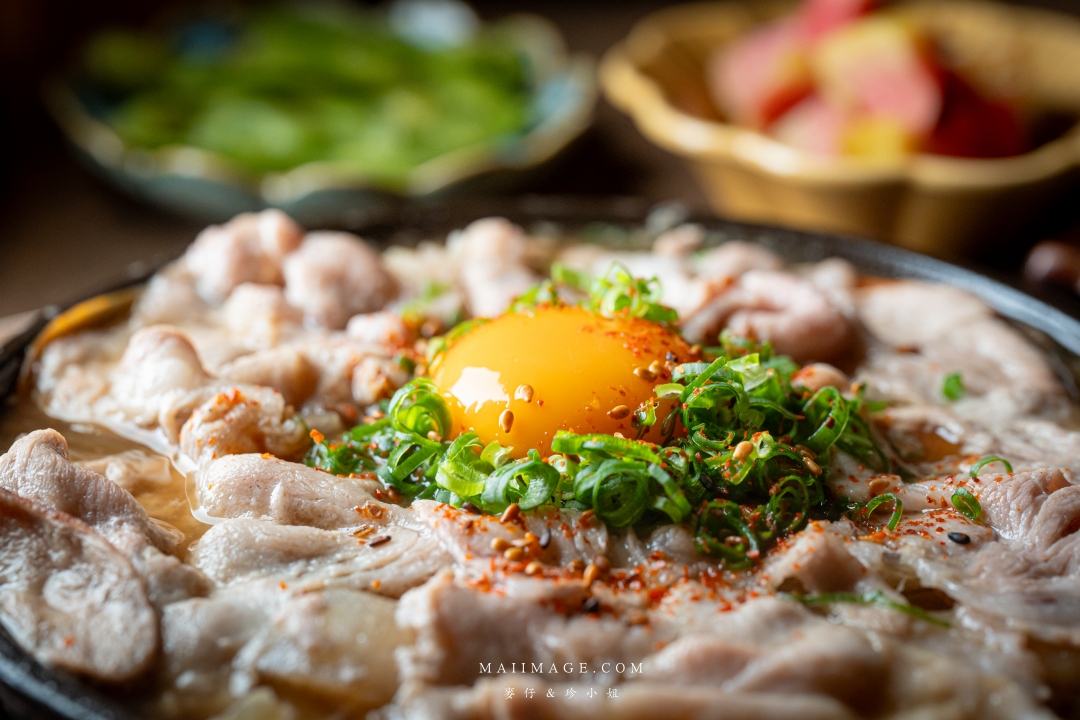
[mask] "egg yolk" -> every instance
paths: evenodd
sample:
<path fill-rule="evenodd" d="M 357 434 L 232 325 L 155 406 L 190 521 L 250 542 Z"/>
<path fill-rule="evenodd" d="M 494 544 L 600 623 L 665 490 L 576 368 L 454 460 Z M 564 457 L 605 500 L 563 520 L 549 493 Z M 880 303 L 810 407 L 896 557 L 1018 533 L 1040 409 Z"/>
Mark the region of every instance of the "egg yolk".
<path fill-rule="evenodd" d="M 559 429 L 585 434 L 618 432 L 631 439 L 637 436 L 630 419 L 639 405 L 653 397 L 655 385 L 670 381 L 670 371 L 662 366 L 687 361 L 692 356 L 685 341 L 659 324 L 636 318 L 609 319 L 577 306 L 541 307 L 529 313 L 509 313 L 472 330 L 452 344 L 431 368 L 432 378 L 449 404 L 453 421 L 452 436 L 473 429 L 485 445 L 494 440 L 513 448 L 512 456 L 522 458 L 531 448 L 548 455 L 552 438 Z M 649 441 L 660 441 L 662 421 L 674 406 L 671 401 L 662 401 L 657 411 L 658 422 L 643 436 Z"/>

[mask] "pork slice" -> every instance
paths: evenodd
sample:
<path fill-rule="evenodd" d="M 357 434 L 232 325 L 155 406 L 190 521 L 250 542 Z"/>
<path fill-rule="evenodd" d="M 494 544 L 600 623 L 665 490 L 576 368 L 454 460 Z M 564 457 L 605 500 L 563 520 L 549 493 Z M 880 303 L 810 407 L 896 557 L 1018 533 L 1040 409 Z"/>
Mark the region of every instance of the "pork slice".
<path fill-rule="evenodd" d="M 152 325 L 181 323 L 204 315 L 210 309 L 197 291 L 195 278 L 190 272 L 183 261 L 171 264 L 154 275 L 147 284 L 142 294 L 132 308 L 131 323 L 136 328 Z"/>
<path fill-rule="evenodd" d="M 293 336 L 301 329 L 302 313 L 287 303 L 282 288 L 275 285 L 263 285 L 245 282 L 233 290 L 221 309 L 220 317 L 232 338 L 251 350 L 266 350 L 277 346 L 283 341 Z"/>
<path fill-rule="evenodd" d="M 213 517 L 266 519 L 281 525 L 304 525 L 326 529 L 353 528 L 365 524 L 381 527 L 391 524 L 422 529 L 410 510 L 377 501 L 371 493 L 381 486 L 377 479 L 343 478 L 299 464 L 254 454 L 229 455 L 212 460 L 196 473 L 196 493 L 203 510 Z"/>
<path fill-rule="evenodd" d="M 231 586 L 208 598 L 193 599 L 167 607 L 162 619 L 164 660 L 159 679 L 163 691 L 160 704 L 190 715 L 209 716 L 224 709 L 260 684 L 270 684 L 294 697 L 306 697 L 309 702 L 332 702 L 356 713 L 387 703 L 396 688 L 393 652 L 410 639 L 409 633 L 398 628 L 393 621 L 394 601 L 375 595 L 343 589 L 320 591 L 302 590 L 276 580 L 258 580 Z"/>
<path fill-rule="evenodd" d="M 507 718 L 527 718 L 531 720 L 709 720 L 844 720 L 857 717 L 837 701 L 819 696 L 737 692 L 702 686 L 688 688 L 648 681 L 628 683 L 612 688 L 603 686 L 591 688 L 548 676 L 507 675 L 494 679 L 484 679 L 468 689 L 429 686 L 401 700 L 395 710 L 403 720 L 493 720 Z"/>
<path fill-rule="evenodd" d="M 394 623 L 395 601 L 372 594 L 339 588 L 295 596 L 272 617 L 266 632 L 244 651 L 241 661 L 251 661 L 251 667 L 260 679 L 275 686 L 314 697 L 333 700 L 345 712 L 360 713 L 383 705 L 391 700 L 397 688 L 397 673 L 394 658 L 395 650 L 411 640 L 411 633 Z"/>
<path fill-rule="evenodd" d="M 8 453 L 0 458 L 0 487 L 85 522 L 128 558 L 146 582 L 150 598 L 156 607 L 187 597 L 205 594 L 209 586 L 200 572 L 170 554 L 184 538 L 183 534 L 152 519 L 130 493 L 108 479 L 69 461 L 67 441 L 54 430 L 40 430 L 31 433 L 14 443 Z"/>
<path fill-rule="evenodd" d="M 147 425 L 156 420 L 164 399 L 172 395 L 183 394 L 203 387 L 211 381 L 190 339 L 180 330 L 167 326 L 151 326 L 139 330 L 131 337 L 123 356 L 112 375 L 111 395 L 122 409 L 138 424 Z"/>
<path fill-rule="evenodd" d="M 299 408 L 315 391 L 318 381 L 317 370 L 300 348 L 293 346 L 285 346 L 251 353 L 238 358 L 220 369 L 219 376 L 222 380 L 243 385 L 252 385 L 268 387 L 280 393 L 286 403 Z"/>
<path fill-rule="evenodd" d="M 120 487 L 130 492 L 143 485 L 161 485 L 170 483 L 172 479 L 170 460 L 166 457 L 141 450 L 130 450 L 90 460 L 78 461 L 75 465 L 103 476 Z"/>
<path fill-rule="evenodd" d="M 696 342 L 710 342 L 725 328 L 739 335 L 771 342 L 778 353 L 791 356 L 801 362 L 813 360 L 825 361 L 838 356 L 847 350 L 851 337 L 851 324 L 841 310 L 832 304 L 828 296 L 808 281 L 786 272 L 754 270 L 742 275 L 737 282 L 692 314 L 682 318 L 682 330 L 687 339 Z"/>
<path fill-rule="evenodd" d="M 703 252 L 691 261 L 696 272 L 701 276 L 712 279 L 725 278 L 735 279 L 752 270 L 778 271 L 783 268 L 783 261 L 776 255 L 759 244 L 742 241 L 731 241 L 709 250 Z"/>
<path fill-rule="evenodd" d="M 987 475 L 978 478 L 977 486 L 972 487 L 991 526 L 1008 543 L 1047 554 L 1062 540 L 1072 546 L 1076 530 L 1080 528 L 1080 486 L 1071 485 L 1060 470 L 1048 468 L 1029 472 Z M 1080 555 L 1076 555 L 1067 566 L 1062 568 L 1063 573 L 1076 574 L 1080 569 Z"/>
<path fill-rule="evenodd" d="M 919 513 L 906 515 L 887 544 L 861 542 L 849 544 L 849 549 L 880 577 L 888 576 L 942 591 L 958 605 L 957 613 L 973 625 L 999 631 L 1014 631 L 1052 642 L 1080 642 L 1080 545 L 1080 538 L 1075 531 L 1080 510 L 1075 486 L 1069 485 L 1059 471 L 1050 469 L 1002 475 L 983 474 L 978 482 L 949 478 L 906 485 L 898 492 L 907 507 L 919 508 L 917 491 L 930 508 Z M 972 522 L 952 508 L 949 499 L 959 486 L 966 486 L 978 499 L 983 512 L 979 523 Z M 958 533 L 959 543 L 949 533 Z"/>
<path fill-rule="evenodd" d="M 179 446 L 181 451 L 199 466 L 224 455 L 266 452 L 288 458 L 296 458 L 302 455 L 310 443 L 304 424 L 294 418 L 292 409 L 278 392 L 267 387 L 253 386 L 228 387 L 215 393 L 192 411 L 179 431 Z"/>
<path fill-rule="evenodd" d="M 355 235 L 342 232 L 313 232 L 306 235 L 299 249 L 287 257 L 283 264 L 285 283 L 285 296 L 290 304 L 303 311 L 306 324 L 333 329 L 343 329 L 353 315 L 380 310 L 397 295 L 399 289 L 396 281 L 386 269 L 378 252 Z"/>
<path fill-rule="evenodd" d="M 800 592 L 842 592 L 851 591 L 862 582 L 871 580 L 867 568 L 849 552 L 842 532 L 844 527 L 825 522 L 814 522 L 792 538 L 787 539 L 784 546 L 771 554 L 761 573 L 761 582 L 772 589 L 788 589 Z"/>
<path fill-rule="evenodd" d="M 455 258 L 460 274 L 458 279 L 465 293 L 468 310 L 475 317 L 494 317 L 504 312 L 513 300 L 527 291 L 541 280 L 525 264 L 528 241 L 523 229 L 502 218 L 483 218 L 448 237 L 447 248 Z"/>
<path fill-rule="evenodd" d="M 657 643 L 669 642 L 676 637 L 671 626 L 660 619 L 652 625 L 631 625 L 610 615 L 579 615 L 586 593 L 581 580 L 531 579 L 510 578 L 496 591 L 482 581 L 470 584 L 466 578 L 456 578 L 451 571 L 443 571 L 422 586 L 402 595 L 397 614 L 398 624 L 416 631 L 418 642 L 398 657 L 403 681 L 443 685 L 470 684 L 480 676 L 483 666 L 516 663 L 537 663 L 545 666 L 586 663 L 598 671 L 596 678 L 603 679 L 603 662 L 610 662 L 607 678 L 617 678 L 616 663 L 637 663 L 653 651 Z"/>
<path fill-rule="evenodd" d="M 40 662 L 108 682 L 125 681 L 142 673 L 151 664 L 158 647 L 158 622 L 139 577 L 130 562 L 87 524 L 4 489 L 0 491 L 0 621 L 14 639 Z"/>
<path fill-rule="evenodd" d="M 83 468 L 69 461 L 67 441 L 55 429 L 33 431 L 15 442 L 6 454 L 0 457 L 0 487 L 87 523 L 119 549 L 125 550 L 148 542 L 160 550 L 170 551 L 183 539 L 181 535 L 154 522 L 134 497 L 120 486 L 95 472 Z"/>
<path fill-rule="evenodd" d="M 420 585 L 452 561 L 434 539 L 406 528 L 389 526 L 376 530 L 372 525 L 351 533 L 324 530 L 310 527 L 277 525 L 259 520 L 241 518 L 226 521 L 213 527 L 200 540 L 191 561 L 218 585 L 230 585 L 268 577 L 306 588 L 342 587 L 369 591 L 396 598 L 409 589 Z"/>
<path fill-rule="evenodd" d="M 900 352 L 879 348 L 872 348 L 856 379 L 866 382 L 871 395 L 905 403 L 944 407 L 957 418 L 978 427 L 1004 434 L 1019 420 L 1030 418 L 1060 419 L 1067 415 L 1069 406 L 1064 389 L 1044 354 L 1003 321 L 995 318 L 987 318 L 959 326 L 942 335 L 928 339 L 922 344 L 905 348 Z M 942 391 L 945 377 L 958 372 L 964 385 L 964 396 L 957 400 L 946 398 Z"/>
<path fill-rule="evenodd" d="M 890 662 L 890 645 L 853 628 L 825 623 L 817 623 L 796 634 L 788 643 L 751 661 L 738 674 L 724 682 L 723 687 L 731 691 L 770 692 L 781 694 L 812 694 L 834 698 L 853 708 L 861 715 L 874 715 L 885 703 L 879 688 L 888 678 Z"/>
<path fill-rule="evenodd" d="M 297 249 L 303 237 L 301 228 L 280 211 L 271 209 L 258 214 L 246 213 L 237 216 L 224 225 L 214 225 L 203 230 L 186 252 L 183 261 L 190 273 L 194 276 L 199 294 L 208 302 L 217 303 L 224 301 L 236 286 L 249 282 L 280 285 L 282 281 L 282 263 L 285 257 Z"/>
<path fill-rule="evenodd" d="M 872 284 L 856 293 L 858 317 L 864 327 L 881 342 L 892 347 L 913 348 L 921 346 L 966 326 L 993 317 L 993 312 L 983 301 L 964 291 L 949 285 L 908 280 Z"/>
<path fill-rule="evenodd" d="M 609 537 L 605 524 L 595 521 L 581 522 L 580 512 L 572 510 L 551 510 L 523 514 L 519 522 L 501 523 L 498 517 L 473 515 L 450 505 L 428 500 L 417 500 L 410 507 L 417 519 L 430 527 L 445 549 L 461 564 L 477 558 L 495 557 L 502 554 L 492 548 L 492 542 L 498 538 L 510 542 L 523 539 L 528 531 L 539 540 L 546 537 L 548 542 L 540 557 L 545 563 L 559 565 L 568 563 L 575 559 L 589 562 L 597 555 L 606 556 L 610 549 Z"/>

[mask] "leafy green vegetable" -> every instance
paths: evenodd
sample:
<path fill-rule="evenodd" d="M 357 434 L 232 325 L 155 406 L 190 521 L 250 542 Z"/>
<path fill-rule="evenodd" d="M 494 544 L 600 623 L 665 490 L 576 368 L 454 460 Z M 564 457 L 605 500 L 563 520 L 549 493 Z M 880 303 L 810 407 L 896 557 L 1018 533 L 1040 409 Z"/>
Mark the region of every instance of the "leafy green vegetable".
<path fill-rule="evenodd" d="M 408 174 L 417 166 L 448 153 L 520 134 L 534 121 L 531 98 L 534 93 L 532 71 L 512 36 L 485 27 L 459 44 L 420 45 L 399 34 L 383 14 L 345 4 L 321 3 L 258 7 L 217 20 L 213 15 L 175 29 L 176 38 L 148 32 L 106 31 L 87 45 L 84 65 L 89 81 L 109 98 L 106 120 L 128 144 L 140 147 L 191 145 L 220 154 L 248 172 L 282 172 L 312 162 L 325 162 L 393 188 L 405 187 Z"/>
<path fill-rule="evenodd" d="M 1002 464 L 1008 473 L 1013 473 L 1012 465 L 1001 457 L 994 455 L 983 457 L 971 466 L 969 473 L 971 478 L 977 478 L 982 468 L 989 464 L 996 462 Z"/>
<path fill-rule="evenodd" d="M 960 373 L 956 372 L 946 376 L 943 382 L 941 394 L 947 399 L 953 401 L 961 399 L 965 394 L 966 390 Z"/>
<path fill-rule="evenodd" d="M 882 590 L 877 590 L 861 594 L 842 592 L 803 594 L 793 594 L 792 597 L 799 602 L 810 606 L 838 603 L 877 605 L 902 612 L 911 616 L 940 627 L 947 628 L 951 626 L 948 622 L 931 616 L 925 611 L 915 606 L 890 599 Z"/>
<path fill-rule="evenodd" d="M 951 502 L 956 509 L 969 520 L 976 522 L 981 518 L 982 512 L 981 505 L 976 497 L 966 487 L 960 487 L 955 490 L 951 498 Z"/>

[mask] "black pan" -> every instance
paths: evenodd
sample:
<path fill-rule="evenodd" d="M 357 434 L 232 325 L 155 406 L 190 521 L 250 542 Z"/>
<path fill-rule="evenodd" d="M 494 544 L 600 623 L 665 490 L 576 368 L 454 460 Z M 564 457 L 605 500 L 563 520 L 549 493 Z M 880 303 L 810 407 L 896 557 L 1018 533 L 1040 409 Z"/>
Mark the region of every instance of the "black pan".
<path fill-rule="evenodd" d="M 856 239 L 708 219 L 699 221 L 710 231 L 710 240 L 738 239 L 759 242 L 790 262 L 813 262 L 836 256 L 850 261 L 862 274 L 884 277 L 913 278 L 952 284 L 980 297 L 1004 317 L 1021 327 L 1059 360 L 1061 373 L 1073 389 L 1080 361 L 1080 303 L 1064 297 L 1041 300 L 980 273 L 894 247 Z M 679 215 L 677 208 L 666 208 L 647 217 L 648 207 L 636 201 L 606 202 L 538 198 L 521 200 L 400 210 L 392 216 L 356 218 L 347 228 L 375 241 L 412 243 L 420 239 L 440 237 L 478 217 L 501 214 L 527 227 L 553 222 L 563 229 L 577 231 L 590 240 L 632 245 L 645 242 L 649 233 L 633 230 L 651 222 L 654 226 L 665 214 L 670 219 Z M 0 702 L 12 720 L 134 720 L 133 716 L 113 701 L 69 674 L 43 667 L 28 656 L 0 628 Z M 58 308 L 43 311 L 30 328 L 0 348 L 0 397 L 14 402 L 17 379 L 28 347 Z M 143 283 L 156 268 L 139 277 L 127 279 L 107 290 Z"/>

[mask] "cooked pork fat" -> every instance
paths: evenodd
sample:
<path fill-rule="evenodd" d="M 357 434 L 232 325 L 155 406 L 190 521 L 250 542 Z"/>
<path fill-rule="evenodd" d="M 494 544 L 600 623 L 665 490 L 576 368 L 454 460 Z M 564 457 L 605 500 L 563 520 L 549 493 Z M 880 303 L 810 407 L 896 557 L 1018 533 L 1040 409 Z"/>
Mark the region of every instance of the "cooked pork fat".
<path fill-rule="evenodd" d="M 142 582 L 129 561 L 93 529 L 82 521 L 0 488 L 0 624 L 39 661 L 110 683 L 131 679 L 149 668 L 158 647 L 158 624 Z"/>
<path fill-rule="evenodd" d="M 183 598 L 207 594 L 210 585 L 199 571 L 170 554 L 184 539 L 181 533 L 152 519 L 130 493 L 109 479 L 69 461 L 67 441 L 54 430 L 34 431 L 15 443 L 6 455 L 0 457 L 0 487 L 82 521 L 91 527 L 129 560 L 146 582 L 150 598 L 157 607 Z"/>
<path fill-rule="evenodd" d="M 236 584 L 208 598 L 193 599 L 166 607 L 162 620 L 163 663 L 158 680 L 163 690 L 147 714 L 154 717 L 205 717 L 221 711 L 260 684 L 269 684 L 292 694 L 340 706 L 343 712 L 358 713 L 385 704 L 395 692 L 394 650 L 410 640 L 407 632 L 398 628 L 393 621 L 394 601 L 371 594 L 343 589 L 314 592 L 292 588 L 285 581 L 263 580 Z"/>
<path fill-rule="evenodd" d="M 368 591 L 394 598 L 423 583 L 451 561 L 432 537 L 403 527 L 366 525 L 356 530 L 330 531 L 312 527 L 279 525 L 259 520 L 241 518 L 227 521 L 215 526 L 201 538 L 191 561 L 220 587 L 260 578 L 279 579 L 298 589 L 317 589 L 339 587 Z"/>

